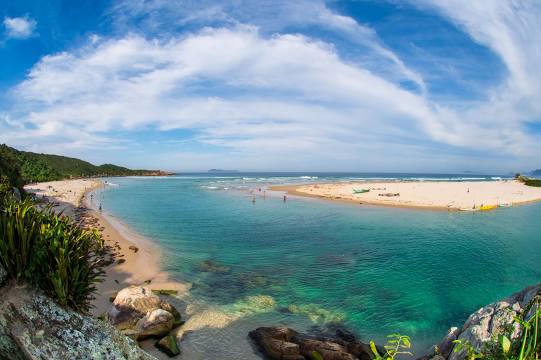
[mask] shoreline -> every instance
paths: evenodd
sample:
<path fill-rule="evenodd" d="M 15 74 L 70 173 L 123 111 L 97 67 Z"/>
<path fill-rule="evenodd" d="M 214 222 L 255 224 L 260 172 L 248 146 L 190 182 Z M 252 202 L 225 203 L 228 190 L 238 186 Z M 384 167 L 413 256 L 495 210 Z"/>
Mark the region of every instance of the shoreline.
<path fill-rule="evenodd" d="M 468 211 L 491 210 L 500 207 L 507 207 L 526 204 L 541 201 L 541 188 L 529 187 L 517 181 L 499 181 L 453 182 L 443 181 L 439 182 L 385 181 L 372 182 L 368 181 L 353 181 L 345 183 L 317 183 L 282 185 L 271 186 L 269 190 L 300 197 L 321 199 L 327 201 L 335 201 L 350 204 L 402 208 L 422 210 L 451 211 Z M 369 192 L 357 194 L 352 191 L 356 188 L 370 189 Z M 380 195 L 389 193 L 398 195 L 389 197 Z"/>
<path fill-rule="evenodd" d="M 110 298 L 120 290 L 131 285 L 143 285 L 155 290 L 161 289 L 176 290 L 179 295 L 186 295 L 192 285 L 177 281 L 171 278 L 170 274 L 161 269 L 160 258 L 161 250 L 158 245 L 134 232 L 127 226 L 112 217 L 93 208 L 89 198 L 90 194 L 101 189 L 106 186 L 102 180 L 93 179 L 76 179 L 30 184 L 24 187 L 26 191 L 55 204 L 53 210 L 58 213 L 60 212 L 76 221 L 80 221 L 84 227 L 97 229 L 101 234 L 108 250 L 111 263 L 104 268 L 105 274 L 102 281 L 96 285 L 97 290 L 92 304 L 91 315 L 97 317 L 105 313 L 111 304 Z"/>

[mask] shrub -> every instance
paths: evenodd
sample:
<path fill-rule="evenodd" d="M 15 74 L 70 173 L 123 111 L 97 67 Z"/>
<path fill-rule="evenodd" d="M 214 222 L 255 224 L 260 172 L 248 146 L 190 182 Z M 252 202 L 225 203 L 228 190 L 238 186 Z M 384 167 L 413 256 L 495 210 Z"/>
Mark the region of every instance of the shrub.
<path fill-rule="evenodd" d="M 13 199 L 8 199 L 0 212 L 0 261 L 5 268 L 11 278 L 19 282 L 26 282 L 36 285 L 58 301 L 60 305 L 67 306 L 80 311 L 87 312 L 90 308 L 90 302 L 93 298 L 96 283 L 102 280 L 103 270 L 103 261 L 100 255 L 103 250 L 103 240 L 98 232 L 84 230 L 67 217 L 52 213 L 50 207 L 40 210 L 36 208 L 29 199 L 21 202 Z"/>

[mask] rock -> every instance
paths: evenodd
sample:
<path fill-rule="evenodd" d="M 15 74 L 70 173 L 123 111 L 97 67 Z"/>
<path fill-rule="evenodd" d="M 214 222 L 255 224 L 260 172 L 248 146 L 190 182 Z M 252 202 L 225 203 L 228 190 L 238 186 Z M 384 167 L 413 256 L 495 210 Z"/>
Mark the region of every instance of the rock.
<path fill-rule="evenodd" d="M 449 357 L 454 346 L 453 340 L 454 342 L 457 338 L 460 332 L 458 328 L 456 327 L 451 327 L 448 332 L 448 333 L 437 347 L 439 355 L 440 355 L 445 358 Z"/>
<path fill-rule="evenodd" d="M 2 286 L 6 281 L 8 277 L 7 271 L 4 268 L 0 263 L 0 286 Z"/>
<path fill-rule="evenodd" d="M 250 332 L 250 336 L 260 348 L 264 354 L 272 359 L 315 359 L 314 354 L 316 353 L 326 360 L 353 360 L 358 359 L 367 360 L 371 360 L 375 358 L 368 344 L 359 343 L 353 334 L 345 330 L 340 329 L 337 333 L 336 337 L 317 337 L 300 334 L 293 330 L 283 326 L 277 326 L 275 327 L 262 327 Z"/>
<path fill-rule="evenodd" d="M 226 265 L 222 265 L 212 260 L 206 260 L 201 262 L 198 266 L 199 271 L 206 272 L 208 272 L 220 274 L 226 274 L 230 272 L 230 268 Z"/>
<path fill-rule="evenodd" d="M 117 262 L 117 264 L 121 264 L 126 262 L 126 260 L 124 259 L 118 259 Z"/>
<path fill-rule="evenodd" d="M 181 315 L 175 307 L 169 303 L 165 301 L 161 301 L 160 308 L 172 314 L 174 319 L 173 326 L 174 327 L 181 325 L 182 323 Z"/>
<path fill-rule="evenodd" d="M 534 286 L 527 287 L 521 291 L 516 293 L 505 299 L 488 305 L 478 310 L 470 316 L 457 335 L 457 339 L 463 341 L 468 341 L 476 351 L 480 352 L 488 342 L 498 335 L 503 333 L 507 327 L 512 329 L 511 339 L 517 339 L 520 335 L 520 329 L 513 317 L 521 313 L 524 309 L 528 308 L 535 296 L 541 292 L 541 283 Z M 465 359 L 466 355 L 465 351 L 453 352 L 451 348 L 448 360 L 461 360 Z"/>
<path fill-rule="evenodd" d="M 108 323 L 87 317 L 59 306 L 51 299 L 39 291 L 28 287 L 16 286 L 6 286 L 0 290 L 0 358 L 7 359 L 117 359 L 149 360 L 156 359 L 138 347 L 136 343 L 123 335 Z"/>
<path fill-rule="evenodd" d="M 165 310 L 161 309 L 154 309 L 146 314 L 146 315 L 137 322 L 134 329 L 137 333 L 137 340 L 142 340 L 146 338 L 153 337 L 159 337 L 163 336 L 167 334 L 172 330 L 173 326 L 174 319 L 173 315 L 169 312 Z"/>
<path fill-rule="evenodd" d="M 272 359 L 282 360 L 280 359 L 297 360 L 305 360 L 305 357 L 301 355 L 299 345 L 291 342 L 290 339 L 298 333 L 284 326 L 278 326 L 276 327 L 261 327 L 249 333 L 250 338 L 252 338 L 265 354 Z"/>
<path fill-rule="evenodd" d="M 133 246 L 129 246 L 128 248 L 133 251 L 135 252 L 133 253 L 137 253 L 139 249 L 138 248 L 138 247 L 131 245 Z"/>
<path fill-rule="evenodd" d="M 21 201 L 22 197 L 21 198 L 21 193 L 19 189 L 15 187 L 13 187 L 13 195 L 16 200 Z"/>
<path fill-rule="evenodd" d="M 155 346 L 170 357 L 173 357 L 180 354 L 180 350 L 178 347 L 177 341 L 175 337 L 171 335 L 167 335 L 155 343 Z"/>
<path fill-rule="evenodd" d="M 109 321 L 119 329 L 125 329 L 133 327 L 137 322 L 140 319 L 152 310 L 161 308 L 162 300 L 147 287 L 135 286 L 131 286 L 121 290 L 117 295 L 113 302 L 113 304 L 107 313 Z"/>

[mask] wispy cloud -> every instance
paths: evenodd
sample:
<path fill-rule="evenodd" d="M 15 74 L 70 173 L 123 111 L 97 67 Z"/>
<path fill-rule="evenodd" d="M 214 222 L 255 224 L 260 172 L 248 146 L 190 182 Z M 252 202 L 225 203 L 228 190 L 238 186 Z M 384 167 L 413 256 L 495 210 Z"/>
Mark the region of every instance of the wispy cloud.
<path fill-rule="evenodd" d="M 541 118 L 541 74 L 534 69 L 541 60 L 539 47 L 527 38 L 530 33 L 541 33 L 540 9 L 516 5 L 506 6 L 494 2 L 488 11 L 461 2 L 427 2 L 422 7 L 438 12 L 462 28 L 476 41 L 493 49 L 507 66 L 509 74 L 503 83 L 486 90 L 486 101 L 443 103 L 434 102 L 425 80 L 413 70 L 380 39 L 375 31 L 349 17 L 332 12 L 323 2 L 305 2 L 303 8 L 295 8 L 295 3 L 273 2 L 273 11 L 283 11 L 284 16 L 269 17 L 267 9 L 255 9 L 248 5 L 239 10 L 222 3 L 205 8 L 194 1 L 176 5 L 163 1 L 119 1 L 111 13 L 125 29 L 114 37 L 92 36 L 84 46 L 44 57 L 32 68 L 26 79 L 12 90 L 13 107 L 0 125 L 0 141 L 28 144 L 46 139 L 66 147 L 91 147 L 93 138 L 99 139 L 96 147 L 115 147 L 117 140 L 107 134 L 152 128 L 158 131 L 190 130 L 190 141 L 205 146 L 208 151 L 199 159 L 218 159 L 238 169 L 231 161 L 243 162 L 245 168 L 265 164 L 276 169 L 298 167 L 308 164 L 328 169 L 372 169 L 380 169 L 383 162 L 389 170 L 424 164 L 437 168 L 438 162 L 431 154 L 458 163 L 462 150 L 477 155 L 477 167 L 501 165 L 501 158 L 530 162 L 541 153 L 539 135 L 528 132 L 527 125 Z M 345 57 L 333 42 L 302 33 L 300 29 L 315 26 L 329 30 L 363 48 L 383 65 L 385 71 L 376 71 L 365 63 Z M 175 19 L 174 30 L 166 34 L 148 29 L 161 29 L 168 18 Z M 145 22 L 136 30 L 127 32 L 141 16 Z M 404 79 L 417 85 L 415 89 L 401 86 Z M 142 15 L 148 6 L 154 7 L 148 18 Z M 192 152 L 185 150 L 177 159 L 186 159 Z"/>
<path fill-rule="evenodd" d="M 26 16 L 24 17 L 5 17 L 3 21 L 5 29 L 5 37 L 13 39 L 26 39 L 35 35 L 35 30 L 38 23 L 33 19 Z"/>

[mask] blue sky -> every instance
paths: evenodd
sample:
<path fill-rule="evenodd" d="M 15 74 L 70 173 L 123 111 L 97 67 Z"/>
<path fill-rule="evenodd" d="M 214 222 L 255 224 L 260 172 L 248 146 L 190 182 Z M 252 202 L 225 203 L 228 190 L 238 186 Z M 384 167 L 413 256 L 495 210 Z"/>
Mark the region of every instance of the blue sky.
<path fill-rule="evenodd" d="M 189 171 L 223 168 L 244 170 L 460 172 L 466 170 L 500 173 L 541 167 L 541 52 L 538 40 L 541 36 L 541 2 L 490 0 L 475 2 L 463 0 L 369 1 L 256 1 L 176 1 L 156 0 L 0 1 L 0 141 L 22 149 L 80 157 L 95 163 L 113 162 L 131 167 Z"/>

